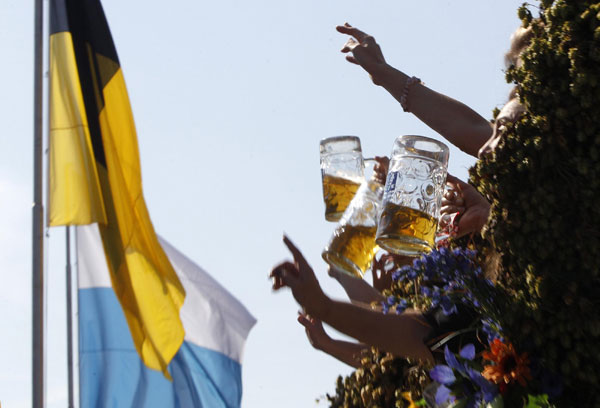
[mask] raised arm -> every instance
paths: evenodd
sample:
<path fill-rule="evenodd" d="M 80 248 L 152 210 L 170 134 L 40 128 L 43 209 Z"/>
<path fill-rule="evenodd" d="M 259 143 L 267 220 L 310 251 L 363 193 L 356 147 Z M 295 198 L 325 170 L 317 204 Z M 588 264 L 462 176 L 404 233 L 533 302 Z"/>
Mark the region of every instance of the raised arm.
<path fill-rule="evenodd" d="M 344 363 L 356 368 L 360 367 L 360 353 L 368 347 L 363 344 L 350 342 L 331 338 L 325 331 L 321 321 L 302 312 L 298 317 L 298 322 L 305 327 L 306 334 L 309 341 L 313 347 L 326 353 Z"/>
<path fill-rule="evenodd" d="M 345 291 L 352 303 L 368 307 L 371 302 L 382 302 L 385 298 L 380 292 L 370 285 L 364 280 L 350 275 L 340 270 L 330 266 L 328 273 L 330 276 L 338 281 Z"/>
<path fill-rule="evenodd" d="M 302 306 L 308 314 L 328 324 L 339 331 L 361 342 L 399 356 L 432 361 L 432 354 L 422 340 L 431 332 L 431 327 L 424 321 L 419 313 L 412 311 L 407 311 L 402 314 L 386 314 L 347 303 L 332 300 L 324 294 L 312 269 L 301 253 L 288 238 L 284 236 L 284 242 L 292 253 L 294 258 L 293 262 L 286 261 L 276 266 L 271 272 L 270 276 L 274 279 L 273 288 L 277 290 L 286 286 L 290 288 L 296 301 Z"/>
<path fill-rule="evenodd" d="M 478 151 L 490 137 L 492 130 L 491 123 L 463 103 L 435 91 L 418 82 L 414 83 L 409 82 L 410 77 L 401 71 L 389 65 L 385 60 L 379 46 L 373 37 L 346 23 L 335 28 L 341 33 L 351 36 L 343 47 L 341 51 L 347 54 L 346 58 L 349 62 L 359 65 L 369 73 L 373 82 L 385 88 L 404 108 L 412 113 L 431 128 L 457 147 L 468 154 L 477 157 Z"/>

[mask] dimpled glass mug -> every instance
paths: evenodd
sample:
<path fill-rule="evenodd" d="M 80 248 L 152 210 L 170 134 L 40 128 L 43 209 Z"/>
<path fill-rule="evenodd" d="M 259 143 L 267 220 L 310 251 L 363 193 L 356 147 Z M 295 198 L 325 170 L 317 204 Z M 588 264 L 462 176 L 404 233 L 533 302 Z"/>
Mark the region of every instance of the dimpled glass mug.
<path fill-rule="evenodd" d="M 382 248 L 399 255 L 414 256 L 429 252 L 433 249 L 442 197 L 446 179 L 449 150 L 446 145 L 434 139 L 415 135 L 399 136 L 395 141 L 384 192 L 383 208 L 378 225 L 376 242 Z"/>
<path fill-rule="evenodd" d="M 338 136 L 320 140 L 320 160 L 323 188 L 323 196 L 325 204 L 325 217 L 327 221 L 338 222 L 364 179 L 364 162 L 359 138 L 355 136 Z"/>
<path fill-rule="evenodd" d="M 383 185 L 376 180 L 373 173 L 369 180 L 363 182 L 344 213 L 322 254 L 323 259 L 331 266 L 358 278 L 362 278 L 372 262 L 374 256 L 379 249 L 375 242 L 378 216 L 380 212 L 383 193 Z M 375 160 L 368 160 L 375 166 Z"/>

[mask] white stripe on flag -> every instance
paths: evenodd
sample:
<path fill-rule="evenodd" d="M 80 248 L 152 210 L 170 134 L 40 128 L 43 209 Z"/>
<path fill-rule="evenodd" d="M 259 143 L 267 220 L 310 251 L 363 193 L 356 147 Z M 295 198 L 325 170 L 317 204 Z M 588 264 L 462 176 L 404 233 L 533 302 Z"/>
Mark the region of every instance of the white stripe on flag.
<path fill-rule="evenodd" d="M 186 298 L 180 313 L 186 334 L 185 340 L 195 344 L 224 354 L 237 362 L 241 362 L 245 340 L 256 320 L 241 303 L 205 271 L 159 236 L 160 242 L 186 291 Z M 97 224 L 77 226 L 77 244 L 79 289 L 111 287 L 111 281 Z"/>
<path fill-rule="evenodd" d="M 221 352 L 236 361 L 241 362 L 244 343 L 250 330 L 257 321 L 241 303 L 205 271 L 159 236 L 159 240 L 186 291 L 186 298 L 180 314 L 185 331 L 185 340 L 206 348 Z"/>

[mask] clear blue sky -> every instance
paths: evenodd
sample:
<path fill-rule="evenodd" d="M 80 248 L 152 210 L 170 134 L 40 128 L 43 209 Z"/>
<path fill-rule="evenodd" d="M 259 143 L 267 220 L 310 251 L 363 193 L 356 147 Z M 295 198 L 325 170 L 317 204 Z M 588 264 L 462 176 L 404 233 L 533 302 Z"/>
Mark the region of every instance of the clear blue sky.
<path fill-rule="evenodd" d="M 156 230 L 210 273 L 244 303 L 258 320 L 247 341 L 243 367 L 244 407 L 311 407 L 319 396 L 334 391 L 336 375 L 350 373 L 350 368 L 311 348 L 296 318 L 298 308 L 290 293 L 272 294 L 267 275 L 273 265 L 288 255 L 280 240 L 284 230 L 304 251 L 329 295 L 343 299 L 343 292 L 326 275 L 320 253 L 335 225 L 324 221 L 317 142 L 324 137 L 345 134 L 360 135 L 366 156 L 389 154 L 395 137 L 404 133 L 440 137 L 404 111 L 384 90 L 373 85 L 362 69 L 346 62 L 339 50 L 346 39 L 333 28 L 346 21 L 375 36 L 389 62 L 410 75 L 419 76 L 428 86 L 461 100 L 486 117 L 505 101 L 510 87 L 504 82 L 503 57 L 511 33 L 519 24 L 515 13 L 522 0 L 482 0 L 322 1 L 226 0 L 215 2 L 176 0 L 170 2 L 103 0 L 128 87 L 138 131 L 146 201 Z M 0 321 L 0 403 L 9 408 L 30 406 L 31 336 L 31 213 L 32 187 L 33 1 L 3 0 L 0 6 L 0 28 L 2 93 L 0 97 Z M 47 405 L 52 408 L 66 406 L 66 354 L 64 288 L 64 228 L 48 231 Z M 452 148 L 449 169 L 463 179 L 473 160 Z"/>

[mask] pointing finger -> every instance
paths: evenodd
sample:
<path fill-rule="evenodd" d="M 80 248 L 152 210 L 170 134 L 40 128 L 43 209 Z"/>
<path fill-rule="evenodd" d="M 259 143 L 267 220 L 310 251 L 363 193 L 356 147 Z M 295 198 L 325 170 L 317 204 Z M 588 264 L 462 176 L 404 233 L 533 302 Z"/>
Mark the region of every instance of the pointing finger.
<path fill-rule="evenodd" d="M 288 248 L 292 254 L 296 262 L 305 266 L 309 264 L 308 263 L 301 252 L 286 235 L 284 235 L 283 239 L 284 243 Z"/>

